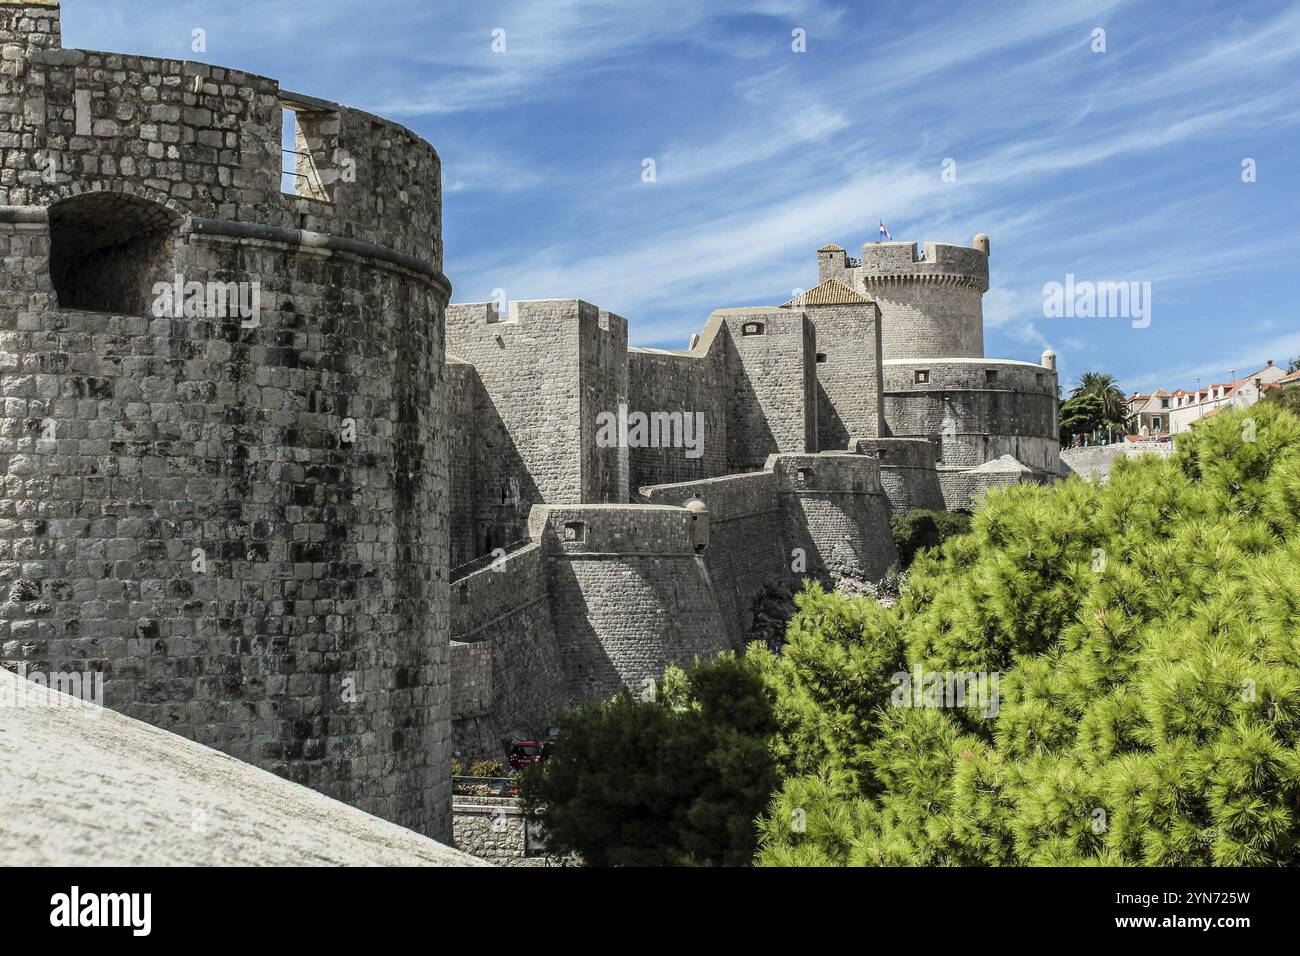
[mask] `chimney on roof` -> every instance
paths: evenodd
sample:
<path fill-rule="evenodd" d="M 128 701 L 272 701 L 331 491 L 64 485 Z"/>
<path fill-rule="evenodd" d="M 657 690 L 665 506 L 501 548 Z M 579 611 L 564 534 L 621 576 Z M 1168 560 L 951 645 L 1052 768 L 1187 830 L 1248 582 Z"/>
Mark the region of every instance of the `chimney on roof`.
<path fill-rule="evenodd" d="M 1267 360 L 1267 366 L 1270 367 L 1274 364 L 1272 359 L 1268 359 L 1270 360 Z"/>

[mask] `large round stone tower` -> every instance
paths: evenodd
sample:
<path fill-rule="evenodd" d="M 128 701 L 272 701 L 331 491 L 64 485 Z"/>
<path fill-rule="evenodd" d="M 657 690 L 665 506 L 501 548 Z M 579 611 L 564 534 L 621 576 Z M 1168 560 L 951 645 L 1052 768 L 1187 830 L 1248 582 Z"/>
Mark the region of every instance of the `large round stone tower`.
<path fill-rule="evenodd" d="M 849 260 L 842 246 L 828 245 L 818 250 L 820 279 L 835 278 L 876 302 L 881 330 L 882 438 L 892 440 L 867 443 L 881 458 L 890 484 L 903 470 L 922 475 L 932 457 L 947 508 L 964 508 L 973 505 L 972 489 L 1023 472 L 1044 481 L 1060 474 L 1057 376 L 1054 359 L 1041 365 L 984 356 L 982 297 L 989 287 L 990 239 L 979 233 L 969 247 L 935 243 L 892 242 L 863 244 L 860 261 Z M 897 507 L 917 507 L 936 500 L 933 486 L 919 486 L 890 494 Z"/>
<path fill-rule="evenodd" d="M 450 778 L 446 434 L 442 408 L 443 318 L 450 287 L 442 274 L 439 160 L 433 148 L 402 127 L 365 113 L 281 90 L 275 80 L 194 62 L 60 49 L 57 2 L 0 3 L 0 256 L 6 265 L 0 287 L 0 584 L 7 598 L 0 619 L 0 663 L 33 674 L 102 673 L 105 705 L 188 736 L 428 835 L 449 838 Z M 296 124 L 296 148 L 281 156 L 285 122 Z"/>
<path fill-rule="evenodd" d="M 860 263 L 848 263 L 843 249 L 833 245 L 819 250 L 820 279 L 835 276 L 875 301 L 880 311 L 883 359 L 984 356 L 982 297 L 989 287 L 988 237 L 979 236 L 974 247 L 926 242 L 919 252 L 916 242 L 867 243 L 862 247 Z"/>

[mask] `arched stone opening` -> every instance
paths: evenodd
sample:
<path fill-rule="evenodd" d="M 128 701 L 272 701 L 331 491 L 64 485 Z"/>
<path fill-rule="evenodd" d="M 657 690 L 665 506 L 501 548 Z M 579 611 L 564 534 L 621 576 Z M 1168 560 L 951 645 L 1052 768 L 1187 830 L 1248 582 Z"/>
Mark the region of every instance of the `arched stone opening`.
<path fill-rule="evenodd" d="M 168 207 L 152 201 L 121 193 L 97 192 L 70 197 L 51 206 L 49 215 L 51 245 L 50 271 L 58 308 L 103 311 L 134 315 L 149 315 L 153 299 L 152 288 L 156 282 L 174 282 L 175 253 L 182 217 Z"/>

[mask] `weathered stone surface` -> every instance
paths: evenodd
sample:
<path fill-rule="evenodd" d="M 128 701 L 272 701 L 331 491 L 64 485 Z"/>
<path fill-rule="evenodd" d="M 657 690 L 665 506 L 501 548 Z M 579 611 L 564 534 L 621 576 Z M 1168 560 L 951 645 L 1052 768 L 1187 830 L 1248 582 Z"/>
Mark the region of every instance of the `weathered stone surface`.
<path fill-rule="evenodd" d="M 0 47 L 21 49 L 20 71 L 0 74 L 0 135 L 13 138 L 0 149 L 0 482 L 0 586 L 8 595 L 0 621 L 4 663 L 50 673 L 88 670 L 104 674 L 107 706 L 164 727 L 430 836 L 450 837 L 450 654 L 448 641 L 447 428 L 443 400 L 443 312 L 450 290 L 441 273 L 439 160 L 433 148 L 396 124 L 348 108 L 282 93 L 274 80 L 204 64 L 58 48 L 58 8 L 0 5 Z M 323 175 L 306 196 L 281 193 L 281 125 L 285 109 L 310 114 L 299 125 Z M 173 288 L 200 287 L 198 309 L 172 309 L 161 296 Z M 214 306 L 229 291 L 248 312 Z"/>
<path fill-rule="evenodd" d="M 566 866 L 581 865 L 578 859 L 546 855 L 544 843 L 535 827 L 530 830 L 518 799 L 506 797 L 470 797 L 457 795 L 453 805 L 454 844 L 458 849 L 499 866 L 513 867 Z"/>
<path fill-rule="evenodd" d="M 498 753 L 501 737 L 543 729 L 562 706 L 629 686 L 643 691 L 667 666 L 743 644 L 758 597 L 810 577 L 871 580 L 895 561 L 887 516 L 915 507 L 969 507 L 992 486 L 1058 475 L 1056 368 L 983 358 L 982 294 L 988 289 L 989 245 L 868 243 L 855 263 L 836 245 L 818 250 L 819 285 L 782 306 L 717 310 L 686 350 L 629 349 L 627 320 L 578 299 L 452 305 L 442 273 L 440 165 L 433 148 L 393 122 L 280 89 L 274 80 L 206 64 L 61 49 L 57 5 L 0 3 L 0 481 L 0 583 L 10 588 L 0 628 L 4 660 L 46 670 L 88 668 L 108 675 L 107 703 L 436 837 L 449 834 L 451 729 L 465 758 Z M 257 316 L 157 309 L 159 291 L 176 279 L 243 292 L 257 285 Z M 602 418 L 642 414 L 678 428 L 667 440 L 608 442 Z M 288 114 L 295 118 L 294 195 L 282 193 L 281 133 Z M 1016 469 L 981 467 L 1012 455 Z"/>
<path fill-rule="evenodd" d="M 1175 444 L 1171 441 L 1162 442 L 1150 441 L 1129 442 L 1122 441 L 1104 445 L 1095 445 L 1088 447 L 1064 449 L 1061 453 L 1061 460 L 1071 473 L 1090 478 L 1106 481 L 1118 460 L 1127 457 L 1138 457 L 1148 454 L 1164 457 L 1174 454 Z"/>
<path fill-rule="evenodd" d="M 346 865 L 441 866 L 483 865 L 471 856 L 159 728 L 89 704 L 76 705 L 61 694 L 47 700 L 39 688 L 6 671 L 0 671 L 0 866 L 323 866 Z"/>

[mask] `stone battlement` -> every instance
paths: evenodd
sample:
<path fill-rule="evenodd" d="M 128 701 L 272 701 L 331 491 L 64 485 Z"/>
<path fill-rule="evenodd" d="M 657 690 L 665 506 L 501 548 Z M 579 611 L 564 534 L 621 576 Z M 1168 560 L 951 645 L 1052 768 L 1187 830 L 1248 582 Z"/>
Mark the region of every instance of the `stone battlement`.
<path fill-rule="evenodd" d="M 275 79 L 194 61 L 61 48 L 57 5 L 0 4 L 0 39 L 9 76 L 2 79 L 18 106 L 2 130 L 24 148 L 5 151 L 6 175 L 0 182 L 0 206 L 48 206 L 87 193 L 125 191 L 191 216 L 308 230 L 385 246 L 442 268 L 440 162 L 434 149 L 401 125 L 372 114 L 308 96 L 283 91 Z M 289 115 L 297 124 L 299 156 L 287 163 L 281 147 L 283 123 Z M 281 192 L 286 169 L 298 185 L 296 195 Z"/>
<path fill-rule="evenodd" d="M 978 357 L 983 355 L 982 295 L 989 289 L 989 237 L 979 234 L 972 247 L 926 242 L 921 254 L 915 242 L 864 243 L 860 261 L 851 264 L 842 246 L 827 245 L 817 251 L 819 276 L 822 283 L 835 279 L 876 302 L 880 311 L 881 343 L 883 359 L 946 357 Z"/>
<path fill-rule="evenodd" d="M 529 538 L 541 542 L 544 552 L 551 556 L 564 555 L 588 558 L 602 556 L 691 556 L 695 553 L 692 535 L 692 516 L 683 508 L 655 505 L 590 505 L 539 507 L 533 509 L 529 521 Z"/>
<path fill-rule="evenodd" d="M 989 286 L 988 255 L 975 248 L 929 242 L 923 244 L 924 255 L 919 253 L 917 242 L 864 243 L 861 252 L 861 265 L 853 268 L 859 278 L 859 286 L 869 290 L 884 283 L 907 282 L 926 282 L 972 286 L 985 293 Z"/>
<path fill-rule="evenodd" d="M 448 309 L 448 323 L 459 333 L 482 336 L 489 326 L 511 326 L 523 328 L 545 328 L 548 332 L 555 331 L 556 322 L 567 322 L 604 331 L 627 327 L 625 319 L 581 299 L 538 299 L 534 300 L 511 300 L 503 311 L 498 301 L 491 301 L 451 304 Z"/>

